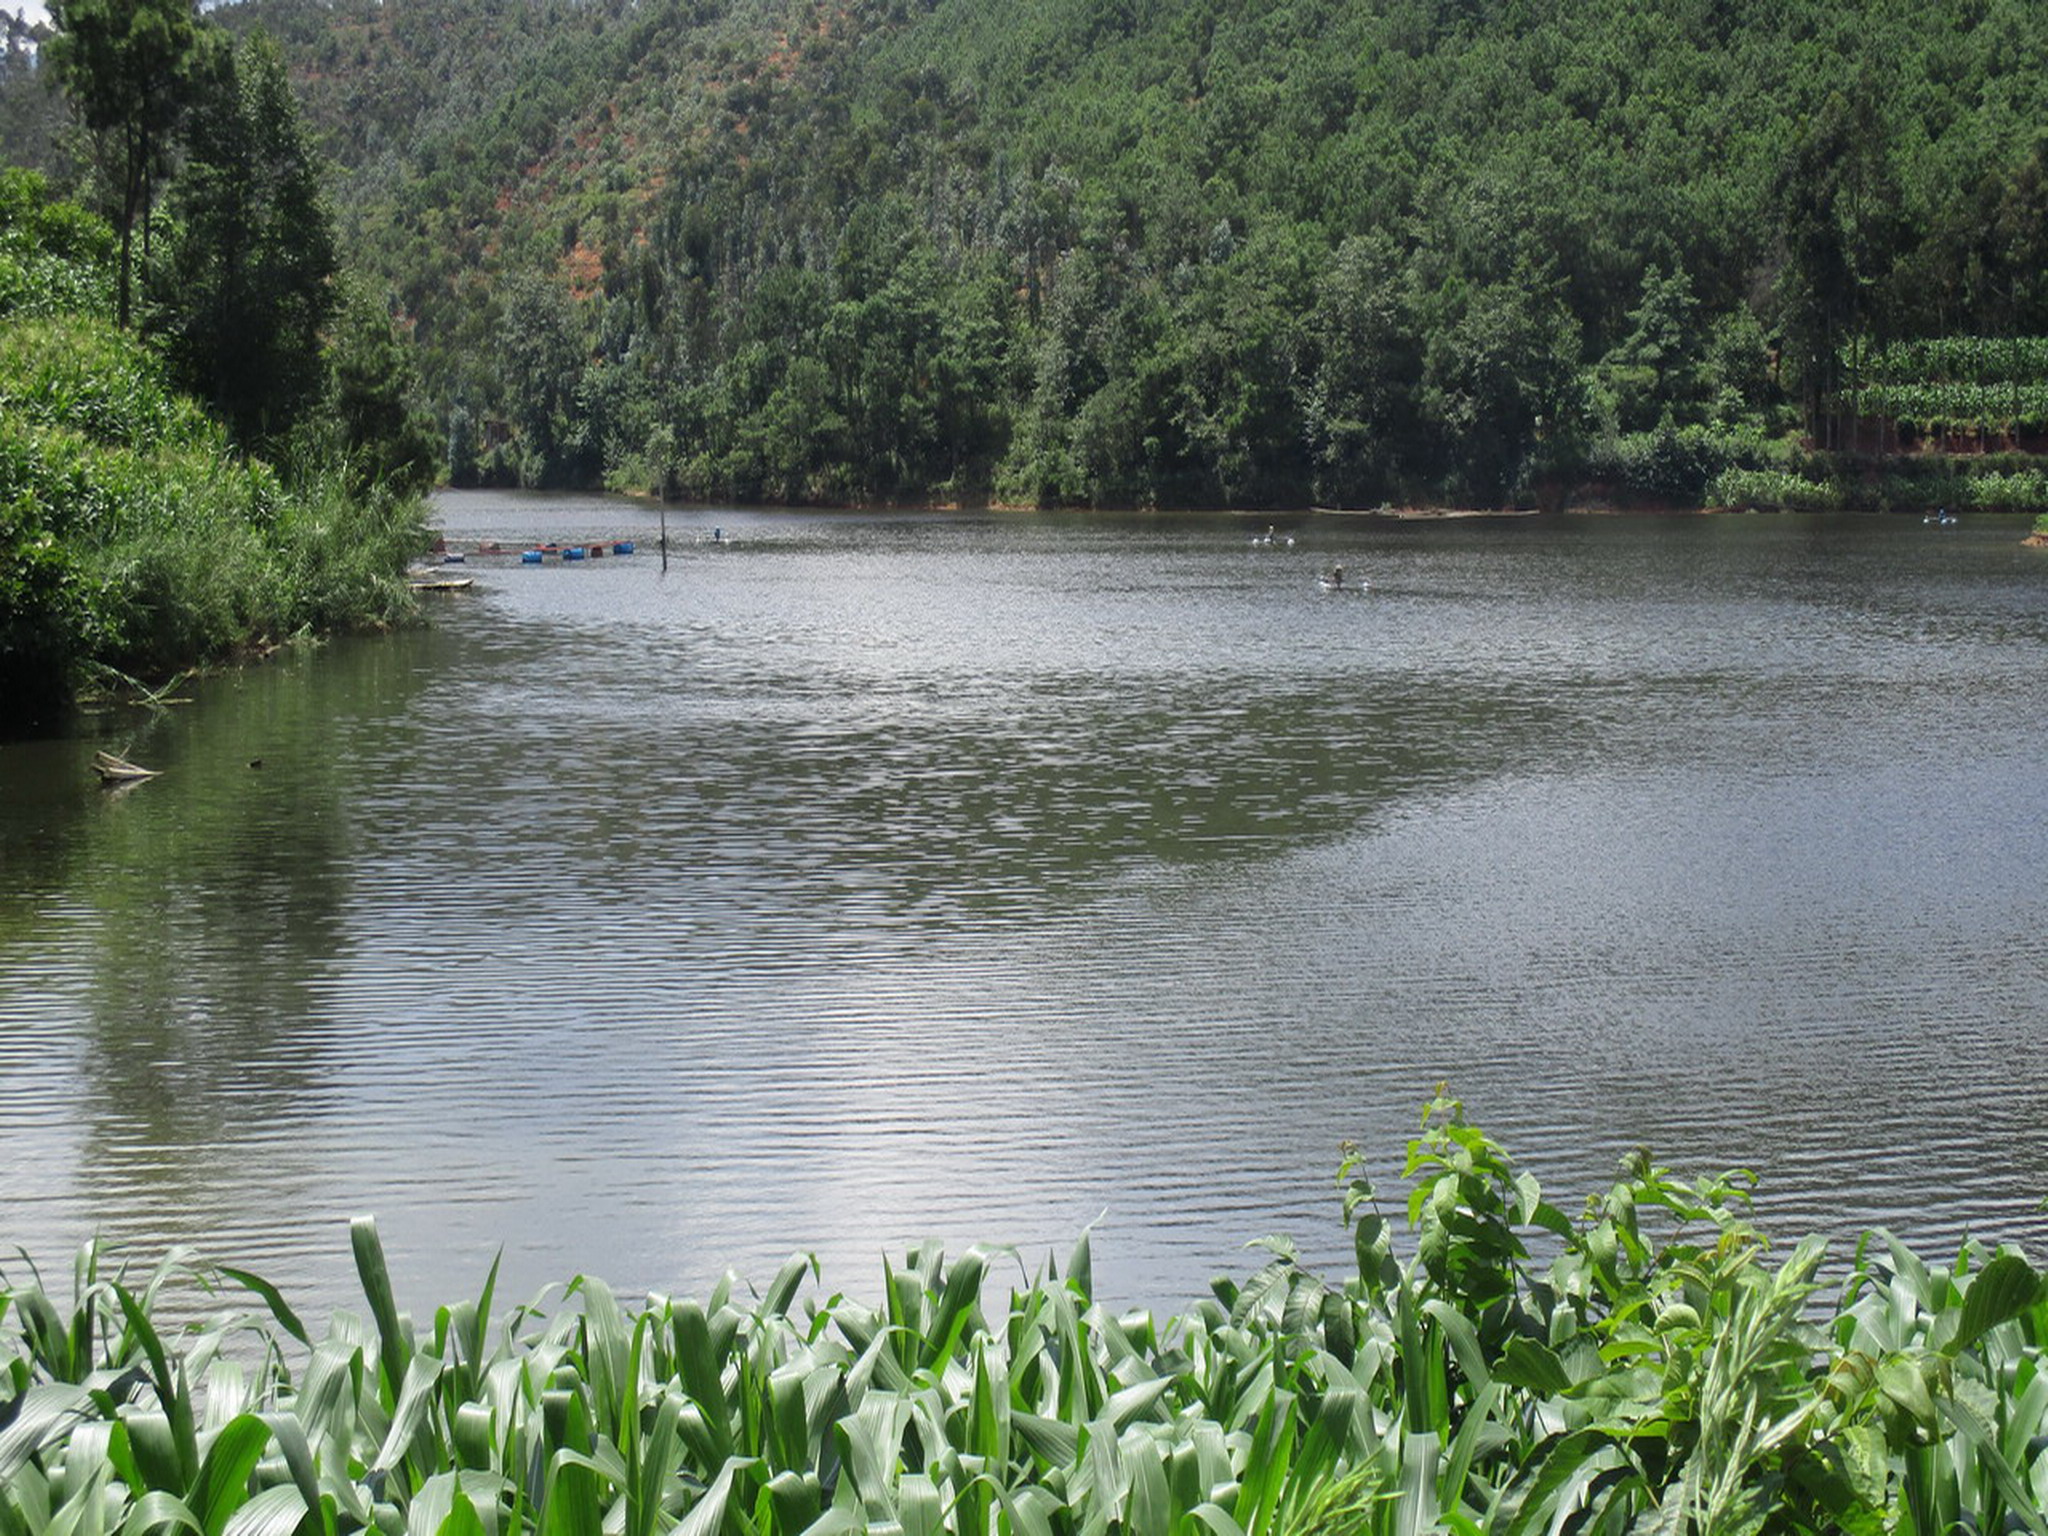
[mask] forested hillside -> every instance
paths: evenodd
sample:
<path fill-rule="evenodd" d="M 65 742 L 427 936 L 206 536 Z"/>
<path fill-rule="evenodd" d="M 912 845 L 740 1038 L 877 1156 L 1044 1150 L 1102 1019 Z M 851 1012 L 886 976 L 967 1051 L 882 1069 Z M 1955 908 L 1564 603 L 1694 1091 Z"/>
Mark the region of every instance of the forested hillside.
<path fill-rule="evenodd" d="M 244 0 L 215 14 L 274 34 L 343 178 L 341 232 L 353 260 L 380 273 L 417 339 L 456 477 L 774 499 L 997 499 L 1166 505 L 1526 501 L 1572 494 L 1787 502 L 1939 493 L 2020 506 L 2041 501 L 2042 378 L 2017 379 L 1943 440 L 1997 458 L 1928 470 L 1867 390 L 1947 383 L 1864 374 L 1904 341 L 2048 333 L 2048 9 L 2028 0 L 1731 3 L 1725 0 L 605 0 Z"/>

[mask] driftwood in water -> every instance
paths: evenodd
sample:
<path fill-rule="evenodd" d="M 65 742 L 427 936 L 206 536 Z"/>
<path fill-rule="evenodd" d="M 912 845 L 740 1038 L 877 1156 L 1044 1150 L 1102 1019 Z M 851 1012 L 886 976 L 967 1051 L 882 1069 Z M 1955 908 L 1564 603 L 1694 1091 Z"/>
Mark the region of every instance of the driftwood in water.
<path fill-rule="evenodd" d="M 104 784 L 115 784 L 141 781 L 159 776 L 159 771 L 146 769 L 105 751 L 95 752 L 93 763 L 94 769 Z"/>

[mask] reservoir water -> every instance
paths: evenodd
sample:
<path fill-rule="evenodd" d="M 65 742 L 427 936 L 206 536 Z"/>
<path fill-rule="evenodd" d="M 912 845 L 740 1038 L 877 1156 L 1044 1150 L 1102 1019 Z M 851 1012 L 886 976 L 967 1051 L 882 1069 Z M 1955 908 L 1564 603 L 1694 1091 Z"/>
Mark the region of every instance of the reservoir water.
<path fill-rule="evenodd" d="M 1284 1232 L 1319 1259 L 1343 1250 L 1332 1175 L 1346 1140 L 1391 1190 L 1422 1106 L 1440 1081 L 1573 1211 L 1635 1146 L 1684 1173 L 1755 1169 L 1762 1224 L 1783 1236 L 1890 1225 L 1933 1254 L 1970 1232 L 2048 1252 L 2048 561 L 2009 519 L 1583 517 L 1418 524 L 1306 517 L 1254 548 L 1260 518 L 671 512 L 665 573 L 652 508 L 624 501 L 476 493 L 441 497 L 435 515 L 456 545 L 635 538 L 640 553 L 572 564 L 472 557 L 423 630 L 308 647 L 185 687 L 190 705 L 89 714 L 68 738 L 0 745 L 0 1241 L 59 1273 L 95 1231 L 148 1258 L 175 1241 L 274 1278 L 309 1314 L 356 1301 L 347 1220 L 376 1213 L 406 1305 L 471 1295 L 501 1249 L 503 1300 L 589 1270 L 622 1289 L 704 1290 L 728 1267 L 761 1284 L 791 1251 L 816 1253 L 829 1288 L 878 1295 L 882 1258 L 924 1238 L 1013 1245 L 1030 1272 L 1092 1225 L 1098 1290 L 1114 1302 L 1176 1308 L 1257 1261 L 1244 1243 Z M 88 770 L 103 746 L 164 772 L 113 795 Z M 1330 562 L 1371 580 L 1367 594 L 1319 591 Z"/>

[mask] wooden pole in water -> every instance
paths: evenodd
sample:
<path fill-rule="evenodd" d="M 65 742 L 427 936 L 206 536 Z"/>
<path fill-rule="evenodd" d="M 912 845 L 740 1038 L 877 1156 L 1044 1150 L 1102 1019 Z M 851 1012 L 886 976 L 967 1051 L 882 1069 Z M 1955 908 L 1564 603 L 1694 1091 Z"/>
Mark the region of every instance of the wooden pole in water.
<path fill-rule="evenodd" d="M 660 529 L 661 569 L 664 575 L 668 567 L 668 540 L 666 530 L 666 509 L 664 501 L 660 511 L 660 517 L 661 525 Z"/>

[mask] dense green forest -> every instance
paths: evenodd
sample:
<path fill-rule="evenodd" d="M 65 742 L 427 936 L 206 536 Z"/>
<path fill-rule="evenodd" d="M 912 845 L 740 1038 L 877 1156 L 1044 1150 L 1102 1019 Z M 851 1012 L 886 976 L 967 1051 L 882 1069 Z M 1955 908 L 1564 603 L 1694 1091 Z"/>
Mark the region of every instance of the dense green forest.
<path fill-rule="evenodd" d="M 1902 342 L 2048 333 L 2048 11 L 2022 0 L 1737 6 L 1710 0 L 1045 0 L 1023 7 L 982 0 L 587 0 L 245 0 L 219 14 L 277 35 L 327 149 L 346 170 L 342 237 L 409 319 L 458 477 L 778 499 L 963 498 L 1168 505 L 1523 501 L 1570 494 L 1828 504 L 1846 497 L 2044 506 L 2040 364 L 1929 439 L 1884 420 L 1871 359 Z M 1970 450 L 1962 463 L 1927 464 L 1928 446 Z"/>
<path fill-rule="evenodd" d="M 787 500 L 946 499 L 1149 505 L 1613 501 L 2048 507 L 2048 377 L 2036 338 L 2048 333 L 2048 11 L 2028 0 L 1729 3 L 1717 0 L 882 0 L 242 0 L 210 14 L 275 37 L 339 180 L 338 234 L 351 261 L 376 274 L 413 337 L 455 479 Z M 33 67 L 15 62 L 0 93 L 0 134 L 15 152 L 34 133 Z M 2002 391 L 1948 365 L 2006 344 Z"/>

